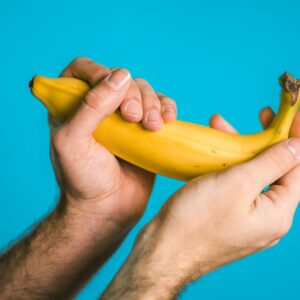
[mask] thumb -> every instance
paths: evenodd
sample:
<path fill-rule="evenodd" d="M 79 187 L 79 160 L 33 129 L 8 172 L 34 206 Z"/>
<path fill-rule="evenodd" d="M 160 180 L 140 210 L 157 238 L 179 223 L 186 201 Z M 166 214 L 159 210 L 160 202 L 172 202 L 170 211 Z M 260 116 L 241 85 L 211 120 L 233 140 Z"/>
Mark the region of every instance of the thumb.
<path fill-rule="evenodd" d="M 256 193 L 261 192 L 264 187 L 273 183 L 281 177 L 297 166 L 300 162 L 300 138 L 293 138 L 283 142 L 273 145 L 253 159 L 243 164 L 244 166 L 243 170 L 246 174 L 246 178 L 250 176 L 254 187 L 257 188 Z"/>
<path fill-rule="evenodd" d="M 63 126 L 68 133 L 68 136 L 74 138 L 82 138 L 91 136 L 99 123 L 118 108 L 125 96 L 130 85 L 131 79 L 130 73 L 124 69 L 117 69 L 109 74 L 94 87 L 87 92 L 80 106 L 73 116 L 67 120 Z"/>

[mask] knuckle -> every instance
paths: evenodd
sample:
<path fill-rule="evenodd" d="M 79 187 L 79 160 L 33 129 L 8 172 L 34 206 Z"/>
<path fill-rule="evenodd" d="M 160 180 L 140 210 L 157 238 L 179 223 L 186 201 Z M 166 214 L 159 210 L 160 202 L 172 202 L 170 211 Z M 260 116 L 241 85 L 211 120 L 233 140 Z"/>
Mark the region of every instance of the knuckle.
<path fill-rule="evenodd" d="M 130 74 L 130 71 L 128 69 L 124 68 L 118 68 L 119 71 L 125 74 L 125 73 Z"/>
<path fill-rule="evenodd" d="M 175 100 L 172 99 L 172 98 L 165 96 L 166 101 L 171 104 L 175 106 L 176 106 L 176 104 Z"/>
<path fill-rule="evenodd" d="M 158 97 L 153 93 L 146 93 L 144 97 L 147 102 L 151 103 L 151 105 L 155 105 L 155 108 L 159 106 L 158 104 L 160 104 Z"/>
<path fill-rule="evenodd" d="M 106 67 L 97 65 L 95 69 L 93 71 L 90 76 L 91 82 L 94 85 L 100 81 L 103 77 L 107 76 L 110 72 L 110 70 Z"/>
<path fill-rule="evenodd" d="M 161 112 L 158 106 L 154 105 L 152 105 L 150 106 L 145 108 L 144 111 L 147 112 L 154 112 L 161 113 Z"/>
<path fill-rule="evenodd" d="M 87 57 L 81 56 L 79 56 L 75 58 L 72 62 L 72 63 L 77 65 L 78 64 L 85 63 L 83 62 L 91 61 L 91 59 Z"/>
<path fill-rule="evenodd" d="M 141 96 L 140 91 L 140 90 L 137 84 L 134 80 L 135 79 L 131 79 L 130 88 L 129 86 L 129 91 L 134 94 L 136 94 L 140 96 Z"/>
<path fill-rule="evenodd" d="M 164 96 L 161 98 L 162 104 L 164 104 L 171 105 L 175 107 L 176 107 L 176 102 L 172 99 L 166 96 Z"/>
<path fill-rule="evenodd" d="M 135 79 L 135 82 L 140 85 L 149 85 L 148 81 L 143 78 L 139 77 Z"/>
<path fill-rule="evenodd" d="M 96 91 L 94 90 L 93 89 L 86 93 L 86 94 L 83 99 L 84 104 L 85 104 L 94 110 L 99 111 L 101 111 L 101 101 L 99 101 L 99 97 Z"/>

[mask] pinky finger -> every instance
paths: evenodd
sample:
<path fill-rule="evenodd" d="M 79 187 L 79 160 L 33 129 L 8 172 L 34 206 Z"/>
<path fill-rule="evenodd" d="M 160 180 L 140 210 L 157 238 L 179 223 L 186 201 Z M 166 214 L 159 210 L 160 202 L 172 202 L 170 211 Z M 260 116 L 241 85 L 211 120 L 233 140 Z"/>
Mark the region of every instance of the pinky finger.
<path fill-rule="evenodd" d="M 172 99 L 160 93 L 156 93 L 159 98 L 161 102 L 161 112 L 164 122 L 168 122 L 173 121 L 176 119 L 177 113 L 177 109 L 176 102 Z"/>

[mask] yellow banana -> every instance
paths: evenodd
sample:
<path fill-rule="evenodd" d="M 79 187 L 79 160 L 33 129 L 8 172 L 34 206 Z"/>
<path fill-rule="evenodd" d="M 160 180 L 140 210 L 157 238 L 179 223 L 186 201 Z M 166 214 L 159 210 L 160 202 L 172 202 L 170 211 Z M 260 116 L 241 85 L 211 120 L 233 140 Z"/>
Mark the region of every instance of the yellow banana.
<path fill-rule="evenodd" d="M 149 171 L 185 181 L 205 173 L 221 170 L 233 165 L 250 159 L 269 146 L 280 141 L 288 138 L 290 128 L 300 102 L 300 80 L 296 80 L 290 75 L 286 73 L 279 78 L 282 88 L 280 105 L 277 115 L 268 129 L 259 133 L 244 135 L 226 133 L 205 126 L 177 120 L 170 123 L 166 123 L 160 131 L 153 132 L 144 129 L 140 123 L 131 123 L 123 119 L 118 110 L 100 123 L 93 134 L 96 140 L 102 144 L 115 155 L 129 162 Z M 52 116 L 63 121 L 77 108 L 81 100 L 90 87 L 87 83 L 78 79 L 70 78 L 49 78 L 36 75 L 30 83 L 30 87 L 34 96 L 41 100 L 47 108 Z"/>

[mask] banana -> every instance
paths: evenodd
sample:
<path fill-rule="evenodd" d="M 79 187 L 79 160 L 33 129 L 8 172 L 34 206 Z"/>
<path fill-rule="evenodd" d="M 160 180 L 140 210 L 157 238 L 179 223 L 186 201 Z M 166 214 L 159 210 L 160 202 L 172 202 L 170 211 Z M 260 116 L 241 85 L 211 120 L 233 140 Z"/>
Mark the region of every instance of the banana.
<path fill-rule="evenodd" d="M 242 135 L 227 133 L 208 127 L 178 120 L 165 124 L 161 130 L 154 132 L 144 129 L 140 123 L 131 123 L 123 119 L 118 110 L 100 123 L 93 134 L 96 140 L 102 144 L 115 155 L 131 163 L 149 171 L 180 180 L 187 181 L 206 173 L 222 170 L 239 163 L 247 161 L 269 146 L 273 144 L 288 138 L 291 125 L 300 104 L 300 80 L 296 80 L 286 72 L 280 78 L 280 83 L 282 87 L 279 110 L 270 127 L 264 131 L 253 134 Z M 86 82 L 73 78 L 49 78 L 41 76 L 35 76 L 30 83 L 30 87 L 34 96 L 41 100 L 53 117 L 62 121 L 66 119 L 77 108 L 87 91 L 91 88 Z"/>

